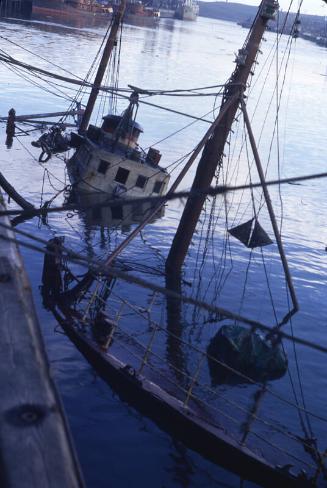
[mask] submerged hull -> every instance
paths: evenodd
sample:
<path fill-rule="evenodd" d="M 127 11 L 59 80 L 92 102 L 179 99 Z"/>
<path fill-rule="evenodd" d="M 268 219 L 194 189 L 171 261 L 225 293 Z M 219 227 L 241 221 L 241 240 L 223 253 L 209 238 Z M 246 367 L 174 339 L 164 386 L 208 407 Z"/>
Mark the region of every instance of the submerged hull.
<path fill-rule="evenodd" d="M 243 478 L 267 487 L 284 486 L 298 488 L 311 486 L 308 481 L 299 479 L 293 476 L 286 471 L 268 463 L 265 459 L 238 443 L 234 439 L 227 435 L 224 429 L 212 423 L 210 417 L 206 418 L 205 412 L 199 410 L 196 404 L 187 406 L 173 395 L 151 380 L 140 374 L 127 362 L 110 353 L 110 349 L 106 351 L 79 329 L 68 319 L 70 315 L 65 306 L 59 308 L 64 316 L 52 309 L 56 318 L 63 328 L 67 335 L 96 370 L 115 390 L 123 400 L 128 402 L 134 406 L 144 415 L 148 416 L 157 423 L 159 427 L 181 440 L 186 446 L 198 452 L 213 461 L 234 472 Z"/>

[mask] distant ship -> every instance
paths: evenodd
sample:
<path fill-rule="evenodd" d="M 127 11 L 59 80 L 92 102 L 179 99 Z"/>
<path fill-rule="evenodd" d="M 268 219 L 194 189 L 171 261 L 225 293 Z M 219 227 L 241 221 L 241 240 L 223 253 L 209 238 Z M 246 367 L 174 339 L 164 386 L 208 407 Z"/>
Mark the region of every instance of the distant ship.
<path fill-rule="evenodd" d="M 15 0 L 8 0 L 4 1 L 0 0 L 0 17 L 9 18 L 18 18 L 57 22 L 63 23 L 80 27 L 96 24 L 101 21 L 105 21 L 112 16 L 118 5 L 117 0 L 24 0 L 24 2 Z M 156 1 L 145 4 L 140 0 L 129 0 L 127 4 L 125 16 L 125 22 L 138 25 L 153 26 L 157 25 L 160 18 L 173 18 L 182 20 L 195 21 L 199 13 L 199 7 L 196 0 L 163 0 L 161 3 Z"/>
<path fill-rule="evenodd" d="M 159 2 L 157 0 L 153 0 L 152 5 L 158 7 L 160 11 L 160 18 L 172 18 L 183 20 L 195 21 L 199 13 L 199 8 L 198 4 L 196 0 L 163 0 Z"/>
<path fill-rule="evenodd" d="M 120 1 L 114 0 L 26 0 L 22 1 L 12 0 L 8 0 L 4 1 L 0 0 L 0 18 L 11 18 L 28 19 L 44 21 L 58 22 L 79 27 L 83 27 L 96 24 L 100 22 L 106 22 L 112 17 L 114 12 L 118 7 Z M 128 0 L 124 18 L 125 22 L 132 24 L 148 26 L 155 26 L 160 18 L 160 13 L 158 9 L 145 6 L 140 0 Z"/>
<path fill-rule="evenodd" d="M 183 1 L 179 2 L 175 11 L 175 18 L 182 20 L 184 20 L 195 21 L 199 13 L 199 6 L 196 0 L 181 0 Z"/>
<path fill-rule="evenodd" d="M 101 3 L 95 1 L 77 0 L 33 0 L 33 9 L 32 18 L 39 20 L 58 20 L 62 17 L 72 17 L 82 15 L 102 16 L 105 17 L 112 16 L 113 10 L 111 6 L 107 6 Z"/>

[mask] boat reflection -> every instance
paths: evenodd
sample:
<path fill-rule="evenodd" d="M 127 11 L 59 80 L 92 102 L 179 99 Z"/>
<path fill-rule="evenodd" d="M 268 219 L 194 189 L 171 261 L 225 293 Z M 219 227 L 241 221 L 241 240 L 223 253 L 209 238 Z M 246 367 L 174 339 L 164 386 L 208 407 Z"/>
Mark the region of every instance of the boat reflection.
<path fill-rule="evenodd" d="M 106 193 L 74 193 L 69 196 L 67 203 L 76 203 L 81 216 L 84 222 L 86 227 L 96 226 L 112 228 L 113 227 L 120 229 L 124 232 L 129 232 L 133 225 L 141 223 L 155 208 L 154 204 L 150 202 L 131 203 L 119 205 L 112 207 L 105 205 L 108 200 L 112 201 L 112 197 L 108 197 Z M 164 216 L 166 207 L 162 207 L 150 223 L 155 222 Z"/>
<path fill-rule="evenodd" d="M 79 37 L 81 36 L 81 29 L 83 32 L 83 37 L 93 37 L 97 35 L 92 29 L 95 27 L 100 28 L 105 28 L 107 25 L 107 21 L 103 21 L 103 23 L 94 25 L 89 23 L 85 23 L 83 20 L 74 22 L 64 23 L 54 19 L 45 19 L 41 20 L 33 19 L 29 20 L 12 18 L 8 19 L 2 18 L 0 21 L 11 26 L 17 26 L 17 33 L 20 32 L 22 27 L 27 28 L 32 31 L 37 31 L 41 33 L 52 33 L 60 35 L 67 35 Z M 15 32 L 14 27 L 12 32 Z"/>

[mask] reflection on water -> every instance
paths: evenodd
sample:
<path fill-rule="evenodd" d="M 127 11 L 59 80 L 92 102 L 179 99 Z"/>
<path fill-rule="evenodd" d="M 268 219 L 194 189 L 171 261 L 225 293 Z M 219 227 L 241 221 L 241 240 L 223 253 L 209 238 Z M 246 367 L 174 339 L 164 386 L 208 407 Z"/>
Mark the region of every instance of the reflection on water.
<path fill-rule="evenodd" d="M 140 223 L 155 209 L 154 205 L 149 202 L 144 202 L 132 204 L 118 205 L 110 207 L 106 206 L 106 201 L 111 200 L 105 193 L 74 193 L 68 197 L 67 203 L 76 203 L 80 208 L 80 212 L 81 218 L 86 227 L 95 228 L 110 228 L 121 229 L 123 233 L 131 232 L 132 225 Z M 165 215 L 165 207 L 162 207 L 151 220 L 150 223 L 154 223 Z"/>
<path fill-rule="evenodd" d="M 86 36 L 88 28 L 92 29 L 92 24 L 88 23 L 84 25 L 74 25 L 74 23 L 67 23 L 67 24 L 59 22 L 58 23 L 52 22 L 33 20 L 24 20 L 12 19 L 8 20 L 4 19 L 1 19 L 2 24 L 6 24 L 13 30 L 13 26 L 17 26 L 16 27 L 17 32 L 23 27 L 31 31 L 37 31 L 56 34 L 64 35 L 68 34 L 74 35 L 74 30 L 76 36 L 80 37 L 80 29 L 85 28 L 83 29 Z M 108 26 L 106 21 L 101 24 L 96 26 L 100 27 L 104 27 Z"/>

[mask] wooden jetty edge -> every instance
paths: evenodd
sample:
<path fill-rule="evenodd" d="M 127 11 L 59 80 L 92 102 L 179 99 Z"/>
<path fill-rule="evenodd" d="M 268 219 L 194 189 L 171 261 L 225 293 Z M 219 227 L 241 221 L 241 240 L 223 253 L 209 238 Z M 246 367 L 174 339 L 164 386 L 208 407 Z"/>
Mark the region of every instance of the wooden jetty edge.
<path fill-rule="evenodd" d="M 61 403 L 49 367 L 32 298 L 31 289 L 17 246 L 1 237 L 14 237 L 14 232 L 0 227 L 0 389 L 1 393 L 0 412 L 0 487 L 66 488 L 84 487 L 83 480 Z M 0 210 L 4 209 L 3 197 L 0 192 Z M 7 217 L 0 217 L 0 222 L 9 224 Z"/>

